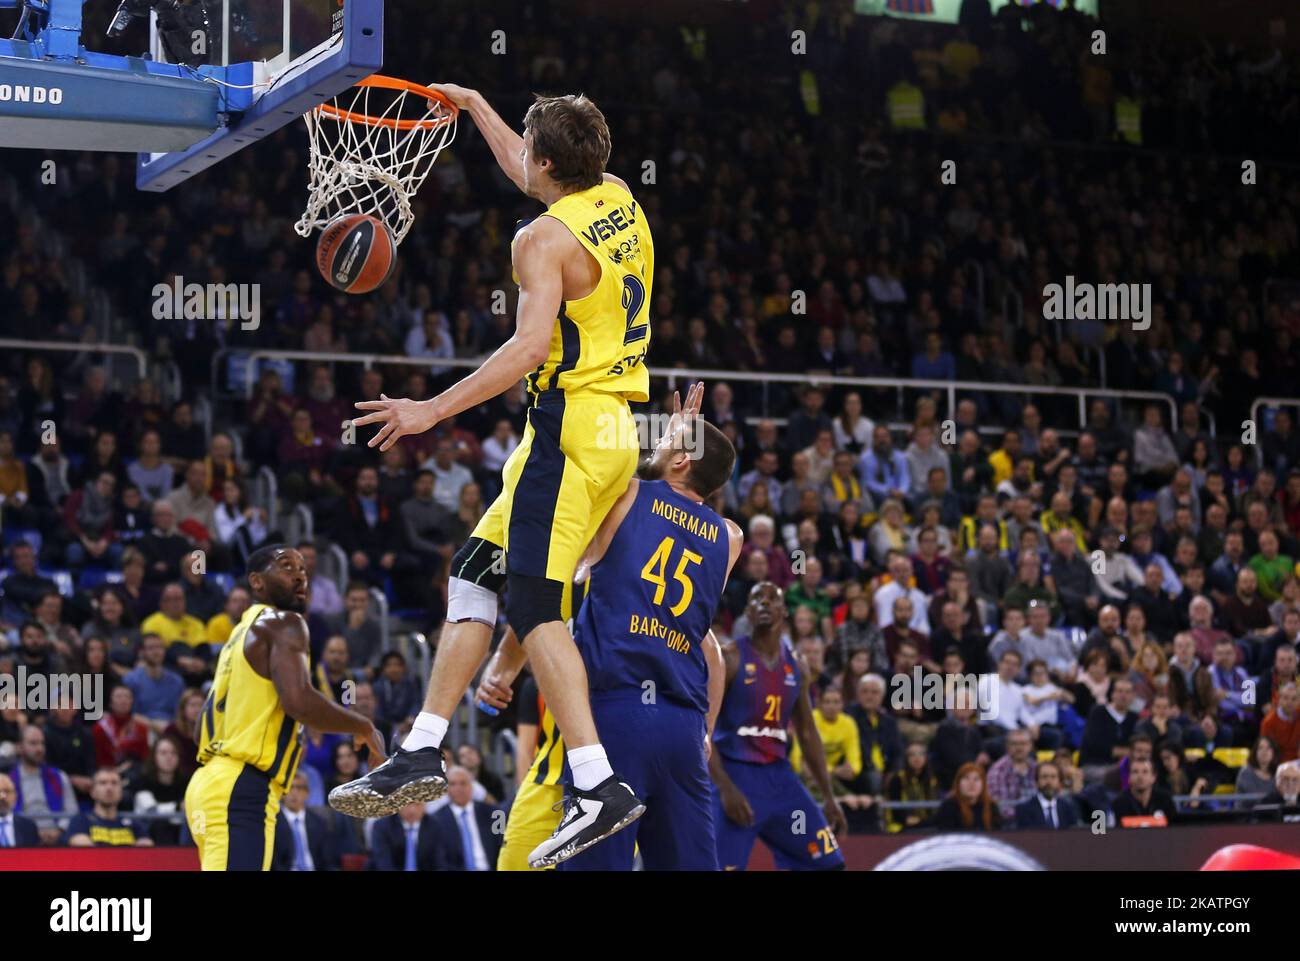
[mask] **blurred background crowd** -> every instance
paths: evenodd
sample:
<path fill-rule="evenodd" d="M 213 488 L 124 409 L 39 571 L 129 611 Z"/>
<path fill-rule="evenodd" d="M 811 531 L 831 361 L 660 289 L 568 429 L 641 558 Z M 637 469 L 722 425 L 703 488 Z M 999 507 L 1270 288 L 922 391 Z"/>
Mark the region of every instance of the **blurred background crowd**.
<path fill-rule="evenodd" d="M 716 618 L 719 636 L 744 634 L 747 590 L 767 579 L 786 590 L 789 639 L 814 665 L 817 722 L 854 831 L 1008 827 L 1037 817 L 1025 803 L 1058 795 L 1080 820 L 1232 812 L 1297 807 L 1299 727 L 1295 645 L 1300 641 L 1300 448 L 1294 388 L 1300 330 L 1295 181 L 1298 59 L 1289 48 L 1107 30 L 1105 56 L 1093 52 L 1098 21 L 1067 8 L 967 5 L 955 26 L 854 15 L 851 3 L 738 4 L 645 26 L 617 7 L 435 3 L 389 7 L 388 32 L 420 38 L 394 53 L 386 73 L 473 85 L 515 123 L 535 92 L 585 91 L 606 111 L 615 138 L 610 170 L 628 179 L 651 220 L 660 254 L 652 298 L 655 410 L 697 370 L 710 370 L 704 413 L 736 442 L 737 473 L 714 506 L 746 529 L 746 546 Z M 310 618 L 317 683 L 399 733 L 419 709 L 427 661 L 445 611 L 447 562 L 493 497 L 528 416 L 524 385 L 380 456 L 346 431 L 354 400 L 435 394 L 513 332 L 509 244 L 515 222 L 538 212 L 500 174 L 468 121 L 423 188 L 395 276 L 372 296 L 349 298 L 325 287 L 293 226 L 305 190 L 305 140 L 294 126 L 164 196 L 135 192 L 129 157 L 67 154 L 48 186 L 27 151 L 0 156 L 0 291 L 8 301 L 0 333 L 21 341 L 132 346 L 141 356 L 28 344 L 0 351 L 0 673 L 75 671 L 104 679 L 105 717 L 0 708 L 0 804 L 41 817 L 43 843 L 182 843 L 178 805 L 194 763 L 193 726 L 218 648 L 249 603 L 242 562 L 261 543 L 299 544 L 312 568 Z M 327 790 L 359 769 L 350 743 L 314 733 L 289 809 L 329 842 L 306 860 L 334 867 L 353 852 L 386 866 L 370 828 L 338 824 L 321 805 Z M 513 757 L 519 714 L 463 726 L 455 760 L 476 803 L 506 806 L 529 758 Z M 1124 318 L 1045 319 L 1046 286 L 1076 283 L 1151 285 L 1150 326 Z M 254 330 L 234 318 L 160 319 L 154 286 L 258 283 L 261 310 Z M 896 678 L 936 676 L 947 697 L 928 704 L 900 696 Z M 505 22 L 508 55 L 478 52 Z M 971 701 L 955 695 L 953 678 L 978 677 Z M 290 836 L 280 866 L 304 864 Z M 807 54 L 790 54 L 794 29 L 806 31 Z M 249 360 L 253 349 L 311 354 Z"/>

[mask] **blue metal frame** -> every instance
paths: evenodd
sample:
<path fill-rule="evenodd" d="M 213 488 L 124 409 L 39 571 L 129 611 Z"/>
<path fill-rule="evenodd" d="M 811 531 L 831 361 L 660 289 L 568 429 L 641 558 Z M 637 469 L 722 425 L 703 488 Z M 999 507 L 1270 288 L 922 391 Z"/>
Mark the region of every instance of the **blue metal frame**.
<path fill-rule="evenodd" d="M 383 0 L 345 0 L 340 48 L 256 100 L 248 86 L 253 82 L 253 63 L 194 68 L 157 62 L 148 57 L 125 57 L 89 51 L 81 43 L 83 0 L 0 0 L 0 9 L 23 8 L 15 38 L 0 38 L 0 70 L 9 82 L 43 85 L 53 77 L 70 92 L 60 104 L 5 104 L 0 117 L 0 146 L 117 150 L 162 149 L 169 153 L 137 155 L 137 187 L 143 190 L 164 191 L 300 117 L 316 105 L 344 91 L 383 66 Z"/>
<path fill-rule="evenodd" d="M 239 115 L 229 117 L 228 122 L 202 141 L 186 150 L 155 157 L 141 153 L 137 165 L 137 189 L 160 192 L 170 188 L 292 122 L 317 105 L 343 92 L 379 69 L 383 62 L 383 0 L 345 0 L 341 52 L 323 59 L 286 83 L 269 91 Z"/>
<path fill-rule="evenodd" d="M 191 71 L 134 57 L 112 56 L 88 51 L 80 45 L 82 0 L 0 0 L 0 8 L 23 8 L 15 38 L 0 40 L 0 82 L 12 93 L 0 107 L 0 145 L 17 148 L 134 151 L 141 149 L 181 150 L 195 143 L 220 125 L 220 87 L 200 80 Z"/>
<path fill-rule="evenodd" d="M 0 147 L 51 150 L 63 149 L 129 152 L 185 150 L 219 127 L 219 87 L 193 79 L 108 68 L 69 60 L 41 60 L 0 56 L 0 89 L 5 90 L 5 101 L 0 104 Z"/>
<path fill-rule="evenodd" d="M 128 57 L 88 51 L 80 42 L 82 23 L 81 7 L 85 0 L 0 0 L 0 9 L 24 7 L 18 30 L 22 34 L 11 39 L 0 38 L 0 56 L 41 63 L 53 62 L 71 65 L 86 65 L 137 73 L 144 73 L 194 81 L 197 73 L 209 74 L 225 80 L 225 68 L 207 68 L 197 71 L 181 66 L 156 62 L 146 57 Z"/>

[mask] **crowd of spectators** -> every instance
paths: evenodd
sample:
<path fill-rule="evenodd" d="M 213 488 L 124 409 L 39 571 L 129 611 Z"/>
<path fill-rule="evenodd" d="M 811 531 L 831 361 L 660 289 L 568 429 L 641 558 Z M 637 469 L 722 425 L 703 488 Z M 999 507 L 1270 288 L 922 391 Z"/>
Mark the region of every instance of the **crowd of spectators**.
<path fill-rule="evenodd" d="M 1294 808 L 1297 743 L 1296 645 L 1300 640 L 1300 434 L 1286 406 L 1245 427 L 1255 397 L 1294 394 L 1300 298 L 1267 280 L 1297 271 L 1296 190 L 1276 167 L 1243 186 L 1237 161 L 1214 158 L 1258 110 L 1295 110 L 1290 59 L 1162 42 L 1142 61 L 1118 35 L 1107 80 L 1084 55 L 1087 22 L 1041 9 L 953 29 L 848 16 L 833 2 L 809 19 L 809 68 L 822 94 L 817 112 L 801 99 L 784 20 L 641 31 L 622 62 L 599 42 L 609 24 L 538 4 L 500 59 L 472 54 L 501 11 L 436 3 L 400 18 L 438 20 L 389 72 L 414 75 L 435 58 L 443 75 L 483 89 L 509 119 L 523 115 L 523 90 L 584 90 L 606 109 L 615 137 L 611 170 L 630 177 L 657 235 L 652 366 L 1157 390 L 1174 402 L 1136 408 L 1095 397 L 1081 423 L 1075 397 L 961 391 L 952 410 L 941 391 L 710 382 L 704 413 L 733 437 L 741 457 L 715 507 L 743 525 L 747 542 L 717 617 L 720 636 L 743 634 L 746 592 L 765 578 L 786 590 L 791 641 L 808 660 L 829 763 L 856 830 L 1085 822 L 1096 810 L 1122 819 L 1255 802 L 1212 800 L 1224 786 Z M 504 183 L 468 120 L 421 193 L 397 274 L 372 297 L 335 296 L 312 272 L 310 246 L 291 232 L 306 175 L 302 134 L 285 131 L 164 197 L 134 192 L 132 166 L 113 154 L 70 157 L 31 200 L 88 266 L 133 341 L 180 372 L 177 393 L 156 376 L 119 384 L 97 354 L 13 350 L 0 357 L 0 671 L 74 671 L 103 681 L 104 718 L 0 707 L 0 804 L 65 822 L 41 828 L 43 843 L 178 843 L 178 818 L 129 822 L 122 812 L 175 813 L 194 764 L 193 728 L 217 651 L 251 600 L 240 579 L 248 553 L 285 535 L 274 522 L 301 504 L 310 512 L 312 666 L 322 691 L 349 692 L 386 733 L 399 732 L 419 708 L 423 680 L 384 640 L 371 595 L 382 591 L 401 621 L 435 636 L 444 614 L 447 562 L 499 488 L 500 468 L 523 434 L 528 402 L 522 386 L 378 457 L 347 431 L 353 400 L 431 394 L 461 374 L 438 361 L 483 356 L 511 334 L 510 224 L 538 211 Z M 318 809 L 325 792 L 360 765 L 346 741 L 312 733 L 277 863 L 325 865 L 367 849 L 376 863 L 453 863 L 417 837 L 430 813 L 411 810 L 383 828 L 387 853 Z M 6 335 L 77 343 L 102 338 L 31 221 L 1 224 Z M 1117 320 L 1044 321 L 1044 286 L 1066 278 L 1153 285 L 1151 327 L 1139 331 Z M 158 321 L 152 288 L 178 277 L 196 283 L 258 282 L 263 315 L 253 331 L 231 320 Z M 306 349 L 337 360 L 262 365 L 247 401 L 214 353 L 256 347 Z M 1185 151 L 1094 149 L 1116 134 L 1102 90 L 1144 97 L 1144 142 Z M 474 804 L 506 803 L 510 777 L 468 743 L 456 751 Z M 895 677 L 978 677 L 970 700 L 897 701 Z M 883 118 L 887 90 L 904 79 L 925 89 L 928 130 L 896 130 Z M 407 355 L 420 365 L 347 363 L 360 352 Z M 279 504 L 265 504 L 254 481 L 263 467 L 275 474 Z M 326 577 L 316 567 L 335 545 L 347 567 Z M 941 185 L 937 171 L 956 157 L 958 184 Z M 932 803 L 881 812 L 880 799 Z M 1297 160 L 1281 139 L 1259 148 Z M 760 96 L 783 109 L 746 110 Z"/>
<path fill-rule="evenodd" d="M 958 426 L 950 451 L 934 444 L 932 424 L 918 419 L 901 451 L 888 428 L 865 420 L 856 393 L 846 393 L 834 417 L 822 410 L 823 390 L 809 386 L 781 441 L 764 447 L 762 436 L 779 436 L 771 421 L 759 421 L 720 508 L 732 512 L 748 531 L 715 631 L 743 635 L 746 598 L 754 584 L 769 579 L 786 590 L 790 640 L 813 667 L 816 716 L 835 783 L 846 805 L 874 824 L 876 799 L 938 801 L 977 771 L 1007 821 L 1035 792 L 1035 748 L 1094 810 L 1119 816 L 1135 759 L 1158 759 L 1154 782 L 1182 797 L 1235 789 L 1254 795 L 1300 747 L 1295 646 L 1300 642 L 1300 468 L 1263 466 L 1229 482 L 1227 466 L 1213 465 L 1198 479 L 1186 453 L 1207 441 L 1171 435 L 1153 404 L 1133 431 L 1110 423 L 1101 404 L 1073 447 L 1064 446 L 1054 428 L 1037 426 L 1036 412 L 984 449 L 973 425 Z M 915 812 L 889 826 L 927 824 L 928 816 Z M 1214 802 L 1187 801 L 1200 810 L 1223 809 Z M 1166 803 L 1162 811 L 1171 820 L 1184 811 Z M 1256 798 L 1222 802 L 1245 810 Z M 728 387 L 712 388 L 727 404 Z"/>

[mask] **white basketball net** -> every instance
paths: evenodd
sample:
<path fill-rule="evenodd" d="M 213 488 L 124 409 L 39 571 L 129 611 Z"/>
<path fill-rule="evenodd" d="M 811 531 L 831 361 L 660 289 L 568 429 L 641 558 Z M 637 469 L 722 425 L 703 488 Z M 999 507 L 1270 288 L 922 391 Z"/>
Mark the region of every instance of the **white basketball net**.
<path fill-rule="evenodd" d="M 399 245 L 415 220 L 411 202 L 441 152 L 455 137 L 457 112 L 401 85 L 401 81 L 374 76 L 304 115 L 309 135 L 309 196 L 304 213 L 294 228 L 304 238 L 345 215 L 370 214 L 387 224 Z"/>

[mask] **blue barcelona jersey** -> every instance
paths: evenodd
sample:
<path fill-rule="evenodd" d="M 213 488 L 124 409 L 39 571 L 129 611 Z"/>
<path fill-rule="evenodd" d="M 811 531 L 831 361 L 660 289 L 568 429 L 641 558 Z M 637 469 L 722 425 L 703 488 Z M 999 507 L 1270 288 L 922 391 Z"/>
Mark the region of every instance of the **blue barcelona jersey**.
<path fill-rule="evenodd" d="M 739 657 L 738 669 L 724 696 L 714 732 L 714 745 L 723 758 L 762 765 L 786 759 L 788 755 L 788 731 L 796 698 L 800 694 L 801 672 L 793 650 L 786 641 L 782 640 L 780 657 L 774 668 L 768 668 L 748 638 L 737 638 L 735 643 Z"/>
<path fill-rule="evenodd" d="M 636 498 L 613 537 L 603 558 L 591 570 L 588 592 L 575 623 L 574 638 L 585 660 L 591 693 L 617 691 L 647 692 L 647 680 L 654 684 L 654 696 L 708 711 L 707 666 L 700 644 L 708 632 L 725 583 L 729 556 L 729 541 L 726 523 L 710 508 L 675 492 L 665 481 L 640 481 Z"/>

